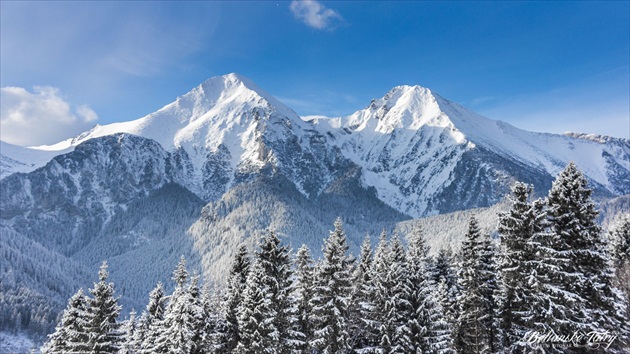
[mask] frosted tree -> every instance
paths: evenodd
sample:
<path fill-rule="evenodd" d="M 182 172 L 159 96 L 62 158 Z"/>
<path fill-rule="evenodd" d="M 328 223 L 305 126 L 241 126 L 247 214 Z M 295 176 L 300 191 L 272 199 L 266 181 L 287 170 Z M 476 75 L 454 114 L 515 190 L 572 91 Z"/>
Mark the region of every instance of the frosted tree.
<path fill-rule="evenodd" d="M 308 344 L 312 337 L 313 330 L 312 326 L 312 322 L 310 318 L 312 310 L 311 307 L 311 302 L 313 295 L 314 271 L 313 260 L 307 245 L 302 245 L 298 250 L 295 257 L 295 279 L 293 295 L 295 300 L 294 304 L 296 321 L 296 331 L 302 334 L 301 338 L 301 343 L 298 343 L 295 347 L 298 351 L 305 352 L 308 350 Z"/>
<path fill-rule="evenodd" d="M 114 295 L 114 284 L 106 282 L 109 275 L 107 268 L 107 262 L 103 262 L 98 273 L 99 277 L 99 282 L 95 283 L 93 288 L 90 290 L 91 296 L 88 300 L 88 306 L 87 310 L 88 316 L 88 344 L 91 353 L 117 353 L 121 338 L 121 334 L 119 330 L 119 326 L 116 320 L 122 308 L 118 304 L 118 300 Z"/>
<path fill-rule="evenodd" d="M 459 305 L 457 301 L 461 291 L 458 281 L 456 272 L 454 268 L 452 259 L 453 257 L 451 249 L 440 249 L 433 262 L 430 273 L 433 283 L 437 288 L 442 284 L 443 289 L 438 294 L 439 303 L 443 310 L 443 314 L 445 319 L 449 325 L 452 333 L 456 333 L 457 318 L 460 312 Z"/>
<path fill-rule="evenodd" d="M 162 283 L 160 282 L 151 292 L 149 295 L 149 301 L 143 314 L 141 315 L 135 337 L 136 345 L 139 353 L 148 354 L 155 352 L 153 348 L 162 329 L 162 323 L 166 306 L 166 299 Z"/>
<path fill-rule="evenodd" d="M 164 318 L 159 327 L 159 333 L 154 345 L 153 350 L 157 353 L 192 353 L 195 349 L 195 342 L 197 318 L 199 309 L 187 285 L 189 274 L 186 268 L 186 259 L 182 256 L 173 274 L 172 278 L 176 285 L 173 293 L 170 297 L 165 311 Z"/>
<path fill-rule="evenodd" d="M 558 264 L 561 270 L 561 278 L 551 280 L 557 281 L 565 294 L 569 294 L 570 301 L 567 305 L 570 320 L 563 329 L 568 333 L 579 330 L 588 332 L 606 330 L 624 333 L 627 328 L 627 319 L 623 315 L 623 306 L 613 285 L 614 274 L 609 254 L 596 220 L 598 213 L 591 198 L 591 190 L 586 179 L 572 161 L 557 177 L 553 183 L 547 199 L 548 214 L 552 238 L 551 247 L 559 254 L 566 257 L 566 261 Z"/>
<path fill-rule="evenodd" d="M 615 285 L 620 288 L 624 294 L 627 307 L 626 310 L 626 316 L 630 315 L 630 216 L 627 215 L 617 222 L 615 226 L 611 229 L 609 239 L 611 240 L 612 248 L 611 250 L 613 261 L 615 268 Z"/>
<path fill-rule="evenodd" d="M 402 353 L 406 352 L 405 344 L 409 342 L 410 332 L 408 325 L 407 320 L 411 315 L 411 311 L 408 300 L 406 296 L 409 292 L 407 280 L 407 275 L 405 252 L 398 234 L 394 234 L 391 239 L 389 247 L 387 248 L 389 252 L 382 257 L 377 257 L 383 259 L 382 265 L 375 276 L 377 292 L 383 307 L 382 318 L 379 330 L 380 340 L 380 349 L 387 353 Z"/>
<path fill-rule="evenodd" d="M 545 258 L 547 252 L 540 251 L 541 245 L 538 238 L 544 237 L 545 221 L 546 214 L 541 202 L 530 203 L 529 199 L 532 192 L 532 187 L 519 182 L 513 186 L 510 198 L 511 204 L 510 210 L 499 215 L 499 223 L 498 228 L 502 250 L 499 267 L 503 286 L 501 294 L 501 325 L 503 336 L 503 346 L 515 353 L 531 351 L 531 347 L 522 341 L 528 331 L 543 331 L 541 316 L 545 311 L 545 307 L 552 302 L 552 298 L 545 299 L 545 293 L 542 288 L 547 283 L 547 279 L 542 276 L 547 268 Z"/>
<path fill-rule="evenodd" d="M 228 276 L 226 293 L 224 305 L 224 317 L 222 322 L 219 327 L 216 340 L 218 353 L 228 353 L 235 348 L 240 338 L 238 322 L 239 310 L 250 266 L 250 262 L 247 248 L 245 244 L 240 244 L 237 250 Z"/>
<path fill-rule="evenodd" d="M 356 265 L 353 276 L 353 289 L 351 305 L 349 316 L 349 330 L 351 334 L 351 346 L 356 352 L 365 353 L 374 352 L 379 344 L 378 335 L 378 323 L 375 319 L 376 310 L 374 302 L 375 290 L 373 280 L 374 276 L 373 267 L 373 253 L 369 235 L 366 235 L 360 249 L 359 263 Z"/>
<path fill-rule="evenodd" d="M 436 288 L 429 271 L 428 252 L 428 247 L 425 242 L 421 229 L 417 228 L 408 237 L 407 268 L 407 285 L 404 296 L 408 309 L 406 313 L 407 326 L 409 333 L 405 341 L 404 351 L 410 353 L 448 353 L 453 352 L 450 325 L 445 319 L 441 305 L 436 299 Z"/>
<path fill-rule="evenodd" d="M 288 246 L 280 246 L 280 240 L 274 231 L 270 231 L 259 241 L 259 249 L 256 253 L 255 268 L 255 273 L 248 277 L 239 313 L 239 329 L 241 333 L 241 338 L 235 351 L 241 353 L 264 348 L 264 352 L 275 353 L 288 353 L 294 348 L 302 344 L 301 338 L 302 334 L 297 332 L 296 328 L 295 307 L 290 296 L 292 285 L 292 278 L 291 261 Z"/>
<path fill-rule="evenodd" d="M 494 352 L 497 348 L 497 333 L 495 307 L 495 300 L 497 285 L 494 275 L 493 254 L 489 238 L 483 239 L 475 217 L 471 217 L 468 230 L 462 248 L 462 262 L 460 279 L 463 291 L 460 297 L 461 311 L 458 322 L 458 331 L 456 341 L 456 345 L 461 352 L 480 353 L 487 351 Z"/>
<path fill-rule="evenodd" d="M 274 319 L 276 315 L 273 304 L 271 302 L 271 293 L 266 278 L 265 268 L 260 260 L 257 257 L 250 267 L 243 296 L 239 310 L 238 324 L 240 333 L 239 340 L 233 353 L 241 354 L 268 353 L 279 353 L 278 349 L 278 344 L 279 338 L 277 329 L 274 323 Z"/>
<path fill-rule="evenodd" d="M 481 236 L 479 247 L 479 261 L 478 263 L 481 289 L 480 288 L 483 301 L 482 308 L 482 315 L 479 319 L 482 323 L 485 329 L 484 336 L 489 350 L 493 353 L 500 349 L 502 334 L 500 328 L 500 323 L 498 309 L 498 300 L 500 291 L 497 277 L 496 254 L 496 250 L 488 234 Z"/>
<path fill-rule="evenodd" d="M 49 335 L 49 339 L 42 349 L 42 353 L 58 354 L 78 352 L 89 352 L 87 327 L 89 325 L 87 316 L 88 298 L 84 293 L 83 289 L 79 289 L 69 300 L 67 308 L 64 311 L 60 322 L 57 326 L 54 333 Z"/>
<path fill-rule="evenodd" d="M 324 242 L 322 262 L 317 269 L 314 292 L 312 303 L 313 312 L 312 319 L 315 328 L 311 345 L 321 353 L 349 353 L 348 310 L 352 292 L 352 276 L 351 271 L 353 260 L 347 253 L 348 247 L 341 220 L 338 218 L 334 224 L 334 230 Z"/>
<path fill-rule="evenodd" d="M 129 319 L 122 324 L 122 342 L 120 347 L 119 354 L 133 354 L 138 352 L 137 343 L 135 339 L 136 337 L 137 327 L 136 312 L 133 308 L 129 315 Z"/>
<path fill-rule="evenodd" d="M 208 283 L 205 283 L 202 289 L 201 296 L 202 320 L 201 322 L 203 337 L 199 346 L 200 352 L 207 352 L 216 353 L 216 345 L 215 340 L 217 336 L 217 331 L 220 315 L 219 310 L 221 301 L 219 299 L 217 295 L 212 292 Z"/>
<path fill-rule="evenodd" d="M 292 288 L 292 265 L 290 253 L 288 246 L 280 246 L 280 240 L 274 230 L 270 230 L 266 235 L 262 237 L 259 246 L 259 251 L 255 254 L 265 272 L 265 276 L 262 280 L 271 302 L 272 312 L 270 316 L 277 331 L 278 339 L 279 352 L 283 353 L 296 346 L 301 344 L 300 338 L 302 337 L 302 333 L 296 333 L 294 307 L 290 296 L 290 292 Z"/>

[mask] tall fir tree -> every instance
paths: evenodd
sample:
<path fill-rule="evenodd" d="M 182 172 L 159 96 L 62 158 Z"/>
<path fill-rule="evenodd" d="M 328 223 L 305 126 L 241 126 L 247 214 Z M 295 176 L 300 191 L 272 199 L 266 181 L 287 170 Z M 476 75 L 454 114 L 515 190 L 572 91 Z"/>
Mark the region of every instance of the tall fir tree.
<path fill-rule="evenodd" d="M 60 322 L 57 326 L 54 333 L 49 335 L 49 339 L 42 349 L 42 352 L 48 354 L 56 354 L 88 352 L 90 348 L 88 346 L 88 336 L 87 329 L 89 324 L 87 315 L 88 301 L 88 297 L 84 294 L 83 289 L 79 289 L 69 300 L 67 308 L 64 311 Z"/>
<path fill-rule="evenodd" d="M 485 329 L 484 336 L 488 349 L 492 353 L 496 352 L 500 349 L 502 335 L 500 327 L 500 323 L 498 307 L 498 299 L 500 295 L 500 290 L 497 277 L 496 254 L 496 250 L 489 234 L 481 235 L 479 246 L 479 259 L 478 263 L 481 289 L 480 288 L 483 301 L 481 321 Z"/>
<path fill-rule="evenodd" d="M 547 199 L 548 214 L 551 232 L 553 236 L 552 249 L 565 257 L 566 261 L 559 264 L 562 277 L 557 280 L 564 292 L 571 295 L 573 301 L 568 305 L 570 318 L 563 328 L 568 334 L 577 331 L 604 331 L 617 332 L 621 329 L 627 329 L 627 318 L 624 317 L 623 306 L 613 285 L 614 272 L 612 267 L 611 260 L 600 229 L 596 222 L 598 213 L 591 197 L 592 192 L 585 177 L 577 168 L 572 161 L 557 177 L 553 183 Z"/>
<path fill-rule="evenodd" d="M 453 254 L 451 249 L 440 249 L 433 262 L 430 273 L 433 282 L 438 290 L 438 303 L 442 308 L 444 317 L 450 329 L 452 338 L 457 332 L 457 318 L 460 312 L 459 302 L 457 300 L 461 293 L 461 290 L 453 262 Z M 442 288 L 440 291 L 440 285 Z"/>
<path fill-rule="evenodd" d="M 471 217 L 468 228 L 462 248 L 462 261 L 460 279 L 463 291 L 460 297 L 461 311 L 458 322 L 458 332 L 456 338 L 457 351 L 473 353 L 494 352 L 497 343 L 496 330 L 496 317 L 494 304 L 496 293 L 496 279 L 493 279 L 493 255 L 489 239 L 484 240 L 475 218 Z"/>
<path fill-rule="evenodd" d="M 535 243 L 536 233 L 542 229 L 542 221 L 545 215 L 544 211 L 536 208 L 529 200 L 532 191 L 532 187 L 518 181 L 513 187 L 510 198 L 511 206 L 509 211 L 499 214 L 499 224 L 498 229 L 502 250 L 499 267 L 503 287 L 501 295 L 501 326 L 503 334 L 503 346 L 514 353 L 525 353 L 532 349 L 523 342 L 524 335 L 529 331 L 542 329 L 537 327 L 535 319 L 541 308 L 535 304 L 540 303 L 538 292 L 532 286 L 541 282 L 532 282 L 537 275 L 537 249 L 539 245 Z"/>
<path fill-rule="evenodd" d="M 288 246 L 280 246 L 281 242 L 275 231 L 269 230 L 267 234 L 261 238 L 259 245 L 259 250 L 256 255 L 265 271 L 264 286 L 269 293 L 272 308 L 274 315 L 272 320 L 277 331 L 278 339 L 278 353 L 287 353 L 293 348 L 300 345 L 302 334 L 296 332 L 296 318 L 292 304 L 291 292 L 292 286 L 292 272 L 290 251 Z"/>
<path fill-rule="evenodd" d="M 383 316 L 379 332 L 381 340 L 380 346 L 382 351 L 386 353 L 406 353 L 406 346 L 409 342 L 410 332 L 407 320 L 411 315 L 411 309 L 407 296 L 409 291 L 407 279 L 406 258 L 404 249 L 397 233 L 393 234 L 388 247 L 389 253 L 384 257 L 384 261 L 385 268 L 382 273 L 377 274 L 375 278 L 378 283 L 379 294 L 382 298 L 383 308 Z"/>
<path fill-rule="evenodd" d="M 136 310 L 132 309 L 129 316 L 129 319 L 122 324 L 122 339 L 120 349 L 118 354 L 134 354 L 138 352 L 136 337 L 136 333 L 138 328 L 138 323 L 136 319 Z"/>
<path fill-rule="evenodd" d="M 430 272 L 431 268 L 435 269 L 435 265 L 431 267 L 428 260 L 428 248 L 420 228 L 416 228 L 408 236 L 407 267 L 407 287 L 404 295 L 409 309 L 406 318 L 409 334 L 404 347 L 406 353 L 453 353 L 453 347 L 450 324 L 446 321 L 441 304 L 437 300 L 437 292 Z"/>
<path fill-rule="evenodd" d="M 155 288 L 149 293 L 149 301 L 144 312 L 143 313 L 140 318 L 138 327 L 135 336 L 136 348 L 140 354 L 150 354 L 155 352 L 153 348 L 162 328 L 162 323 L 166 306 L 166 298 L 163 287 L 163 285 L 160 281 Z"/>
<path fill-rule="evenodd" d="M 260 259 L 256 258 L 250 267 L 243 296 L 239 310 L 238 322 L 240 335 L 237 345 L 233 352 L 236 354 L 247 354 L 266 353 L 275 354 L 279 353 L 278 348 L 279 335 L 273 319 L 276 315 L 272 301 L 271 291 L 268 287 L 269 281 L 265 279 L 267 276 L 265 268 Z"/>
<path fill-rule="evenodd" d="M 152 349 L 156 353 L 186 354 L 191 353 L 195 350 L 195 343 L 194 339 L 196 334 L 195 327 L 197 320 L 198 308 L 197 308 L 190 292 L 190 287 L 187 286 L 189 274 L 186 268 L 186 259 L 182 256 L 173 274 L 172 278 L 176 285 L 173 293 L 169 298 L 168 304 L 165 311 L 164 318 L 159 327 L 159 333 L 154 346 Z"/>
<path fill-rule="evenodd" d="M 196 273 L 192 277 L 187 290 L 188 292 L 188 306 L 192 322 L 191 326 L 193 331 L 190 354 L 203 354 L 207 352 L 209 348 L 207 347 L 208 339 L 212 333 L 208 332 L 209 328 L 208 327 L 207 320 L 209 315 L 206 311 L 203 301 L 203 295 L 199 283 L 200 276 Z"/>
<path fill-rule="evenodd" d="M 301 334 L 300 341 L 295 348 L 298 352 L 307 352 L 309 349 L 309 343 L 312 338 L 313 329 L 312 325 L 311 314 L 312 310 L 311 306 L 311 302 L 313 295 L 314 271 L 313 259 L 307 246 L 303 244 L 298 250 L 295 257 L 295 280 L 293 292 L 296 322 L 295 325 L 295 330 Z"/>
<path fill-rule="evenodd" d="M 235 348 L 240 339 L 240 335 L 238 322 L 239 310 L 250 266 L 247 246 L 244 244 L 240 244 L 237 250 L 228 276 L 226 294 L 224 304 L 224 316 L 216 335 L 215 342 L 216 342 L 215 349 L 218 353 L 229 353 Z"/>
<path fill-rule="evenodd" d="M 351 340 L 350 344 L 354 351 L 360 353 L 372 353 L 376 351 L 379 343 L 377 322 L 375 319 L 376 308 L 374 302 L 375 290 L 374 286 L 373 253 L 371 245 L 370 236 L 366 235 L 360 249 L 359 263 L 356 266 L 353 273 L 353 285 L 351 307 L 349 313 L 349 329 L 351 336 Z"/>
<path fill-rule="evenodd" d="M 618 221 L 610 231 L 609 239 L 611 240 L 611 250 L 615 272 L 615 284 L 622 292 L 625 298 L 626 308 L 626 316 L 630 316 L 630 215 L 626 215 Z"/>
<path fill-rule="evenodd" d="M 118 299 L 114 295 L 114 287 L 113 283 L 107 283 L 107 279 L 109 275 L 107 268 L 107 262 L 103 262 L 98 273 L 100 282 L 94 283 L 94 287 L 90 289 L 91 297 L 88 301 L 88 306 L 87 310 L 88 316 L 88 344 L 90 352 L 95 354 L 114 353 L 118 351 L 121 339 L 121 335 L 117 321 L 121 308 L 118 304 Z"/>
<path fill-rule="evenodd" d="M 352 257 L 347 254 L 348 248 L 346 236 L 343 230 L 342 222 L 339 217 L 334 224 L 334 230 L 324 242 L 322 262 L 317 269 L 314 292 L 312 303 L 314 331 L 311 346 L 315 348 L 321 353 L 331 354 L 336 353 L 342 354 L 350 352 L 348 325 L 348 308 L 350 303 L 352 291 L 352 276 L 351 271 L 353 263 Z"/>

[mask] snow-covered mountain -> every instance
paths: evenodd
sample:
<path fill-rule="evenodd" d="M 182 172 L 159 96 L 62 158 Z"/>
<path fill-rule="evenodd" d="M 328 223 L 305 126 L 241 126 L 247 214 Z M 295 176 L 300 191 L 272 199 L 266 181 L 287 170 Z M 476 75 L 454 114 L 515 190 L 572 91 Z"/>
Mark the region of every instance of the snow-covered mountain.
<path fill-rule="evenodd" d="M 248 179 L 251 174 L 280 172 L 290 178 L 304 195 L 318 195 L 339 168 L 339 160 L 343 160 L 338 148 L 326 143 L 325 137 L 291 110 L 247 79 L 235 74 L 223 76 L 211 78 L 194 89 L 156 112 L 134 121 L 97 126 L 75 138 L 50 146 L 37 147 L 43 151 L 59 150 L 65 152 L 88 140 L 117 133 L 129 133 L 153 140 L 175 156 L 185 169 L 185 176 L 180 183 L 207 201 L 218 199 L 236 182 Z M 7 154 L 7 161 L 12 156 Z"/>
<path fill-rule="evenodd" d="M 366 108 L 346 117 L 304 119 L 247 79 L 235 74 L 211 78 L 156 112 L 134 121 L 98 126 L 74 138 L 49 146 L 23 148 L 4 143 L 0 147 L 0 250 L 10 250 L 9 272 L 0 273 L 0 290 L 15 297 L 0 303 L 0 314 L 18 302 L 40 304 L 46 320 L 32 320 L 44 331 L 76 286 L 90 286 L 88 278 L 69 280 L 56 274 L 64 265 L 78 265 L 80 275 L 97 268 L 103 259 L 109 260 L 112 280 L 121 285 L 124 303 L 140 308 L 146 294 L 159 280 L 168 281 L 167 276 L 181 254 L 188 258 L 190 269 L 200 269 L 207 277 L 220 283 L 232 253 L 240 241 L 252 246 L 267 227 L 275 228 L 286 243 L 296 249 L 304 242 L 316 253 L 336 215 L 343 218 L 351 247 L 356 249 L 366 233 L 376 236 L 382 229 L 410 229 L 410 218 L 489 206 L 501 200 L 516 179 L 534 185 L 539 194 L 546 194 L 555 175 L 571 160 L 584 172 L 601 198 L 630 194 L 630 140 L 583 134 L 556 135 L 529 132 L 482 117 L 419 86 L 397 86 L 382 98 L 373 100 Z M 46 278 L 60 280 L 60 284 L 37 280 L 33 264 L 39 261 L 31 255 L 38 249 L 45 249 L 46 259 L 55 264 Z M 444 244 L 434 239 L 428 242 L 433 245 Z M 28 284 L 15 279 L 29 279 Z"/>
<path fill-rule="evenodd" d="M 590 179 L 599 194 L 612 196 L 630 193 L 630 140 L 575 134 L 562 135 L 527 132 L 500 121 L 487 119 L 420 86 L 397 86 L 380 99 L 373 100 L 368 107 L 346 117 L 303 120 L 293 111 L 247 79 L 234 73 L 208 80 L 158 111 L 135 121 L 97 126 L 75 138 L 53 145 L 27 150 L 43 152 L 29 161 L 28 154 L 13 152 L 17 147 L 2 149 L 3 177 L 14 172 L 24 172 L 41 166 L 43 158 L 68 151 L 88 140 L 117 133 L 128 133 L 154 140 L 170 153 L 183 169 L 178 182 L 206 201 L 217 200 L 235 184 L 260 174 L 283 174 L 307 197 L 315 199 L 335 178 L 335 174 L 352 164 L 361 167 L 361 183 L 364 188 L 374 188 L 379 199 L 402 213 L 415 217 L 490 205 L 501 199 L 515 179 L 532 183 L 540 194 L 546 192 L 554 176 L 570 161 L 574 161 Z"/>

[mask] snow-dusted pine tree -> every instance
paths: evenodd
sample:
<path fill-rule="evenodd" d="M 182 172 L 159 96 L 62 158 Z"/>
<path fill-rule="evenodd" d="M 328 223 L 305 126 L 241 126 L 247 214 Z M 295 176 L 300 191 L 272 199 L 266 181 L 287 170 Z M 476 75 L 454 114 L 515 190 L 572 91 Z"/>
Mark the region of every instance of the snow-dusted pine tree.
<path fill-rule="evenodd" d="M 453 335 L 457 332 L 457 321 L 460 311 L 459 304 L 457 300 L 461 293 L 460 286 L 458 282 L 457 276 L 453 262 L 453 255 L 451 249 L 440 249 L 432 262 L 431 273 L 431 277 L 438 288 L 442 285 L 443 289 L 438 292 L 439 303 L 443 310 L 444 317 L 450 328 Z"/>
<path fill-rule="evenodd" d="M 379 343 L 377 321 L 374 320 L 375 316 L 374 294 L 373 271 L 373 253 L 370 240 L 370 236 L 366 235 L 360 249 L 359 263 L 355 267 L 353 275 L 353 290 L 350 310 L 349 313 L 349 329 L 351 336 L 351 340 L 350 344 L 354 351 L 360 353 L 370 353 L 375 351 Z"/>
<path fill-rule="evenodd" d="M 441 305 L 436 299 L 436 293 L 435 285 L 430 276 L 428 258 L 428 247 L 425 242 L 421 229 L 416 228 L 408 236 L 407 267 L 407 286 L 404 298 L 409 309 L 406 318 L 409 334 L 405 340 L 404 351 L 408 353 L 453 353 L 453 345 L 451 337 L 451 326 L 445 319 Z"/>
<path fill-rule="evenodd" d="M 479 247 L 479 263 L 478 261 L 482 300 L 483 298 L 482 316 L 479 320 L 481 321 L 485 329 L 484 336 L 488 348 L 491 353 L 495 353 L 500 349 L 502 334 L 500 328 L 500 323 L 498 307 L 498 299 L 500 295 L 500 290 L 497 277 L 496 254 L 496 250 L 489 234 L 481 236 Z"/>
<path fill-rule="evenodd" d="M 202 330 L 204 335 L 200 346 L 202 350 L 201 352 L 210 353 L 216 353 L 217 346 L 215 340 L 217 337 L 217 331 L 220 320 L 220 313 L 221 301 L 217 295 L 211 291 L 209 283 L 205 283 L 202 288 L 201 295 L 201 303 L 203 314 Z"/>
<path fill-rule="evenodd" d="M 567 305 L 572 321 L 563 328 L 567 334 L 580 330 L 588 332 L 595 331 L 608 331 L 623 334 L 627 328 L 627 320 L 624 316 L 623 305 L 613 284 L 614 274 L 609 254 L 600 229 L 596 222 L 598 213 L 591 198 L 591 190 L 585 177 L 572 161 L 557 177 L 553 183 L 547 199 L 550 230 L 554 236 L 552 246 L 555 251 L 566 256 L 566 262 L 558 263 L 564 277 L 557 280 L 565 293 L 573 294 L 573 302 Z"/>
<path fill-rule="evenodd" d="M 456 344 L 458 351 L 471 353 L 494 352 L 496 348 L 496 334 L 497 329 L 495 301 L 497 286 L 493 262 L 493 255 L 489 238 L 484 239 L 475 218 L 471 217 L 468 230 L 462 248 L 462 260 L 460 281 L 462 286 L 462 293 L 459 300 L 462 309 L 458 322 L 458 332 L 456 338 Z"/>
<path fill-rule="evenodd" d="M 314 331 L 311 346 L 315 348 L 321 353 L 331 354 L 336 353 L 346 353 L 350 352 L 348 325 L 348 307 L 351 299 L 352 289 L 352 276 L 351 271 L 353 262 L 353 258 L 347 254 L 348 248 L 346 236 L 343 230 L 342 222 L 339 217 L 334 224 L 334 229 L 324 243 L 322 261 L 317 270 L 315 282 L 314 294 L 312 302 Z"/>
<path fill-rule="evenodd" d="M 250 267 L 243 295 L 239 309 L 238 323 L 240 336 L 236 347 L 232 353 L 239 354 L 270 353 L 275 354 L 279 353 L 278 343 L 279 339 L 278 332 L 274 322 L 276 315 L 273 304 L 271 302 L 271 292 L 267 287 L 270 281 L 264 278 L 268 277 L 260 259 L 256 258 Z"/>
<path fill-rule="evenodd" d="M 91 353 L 116 353 L 119 348 L 121 338 L 121 334 L 119 330 L 119 325 L 116 320 L 122 308 L 118 304 L 118 299 L 114 295 L 114 284 L 106 282 L 109 275 L 107 268 L 107 262 L 103 262 L 98 273 L 100 282 L 94 283 L 94 287 L 90 291 L 91 297 L 88 301 L 88 306 L 87 310 L 88 316 L 88 345 Z"/>
<path fill-rule="evenodd" d="M 630 316 L 630 215 L 626 215 L 617 222 L 610 231 L 609 240 L 610 238 L 612 246 L 611 252 L 613 256 L 613 263 L 615 267 L 615 285 L 621 290 L 625 297 L 626 306 L 626 316 Z"/>
<path fill-rule="evenodd" d="M 294 312 L 296 319 L 295 330 L 303 335 L 299 339 L 302 341 L 296 345 L 295 349 L 300 352 L 307 352 L 309 347 L 308 343 L 312 338 L 313 329 L 312 322 L 310 318 L 312 310 L 311 305 L 311 300 L 313 296 L 314 276 L 313 260 L 307 245 L 302 245 L 298 250 L 295 257 L 295 278 L 293 294 L 295 311 Z"/>
<path fill-rule="evenodd" d="M 387 333 L 388 329 L 386 326 L 387 318 L 387 302 L 390 296 L 389 287 L 392 285 L 387 283 L 387 275 L 391 260 L 390 259 L 391 250 L 390 250 L 385 230 L 383 230 L 379 237 L 379 241 L 374 252 L 374 257 L 372 266 L 373 270 L 373 291 L 372 302 L 374 310 L 369 319 L 373 324 L 375 331 L 375 344 L 374 348 L 378 353 L 388 351 L 391 346 L 391 336 Z"/>
<path fill-rule="evenodd" d="M 169 301 L 164 314 L 164 319 L 159 327 L 159 333 L 153 348 L 154 352 L 161 353 L 185 354 L 192 353 L 195 349 L 195 342 L 196 330 L 195 326 L 198 322 L 198 318 L 199 309 L 190 292 L 190 287 L 187 285 L 189 274 L 186 268 L 186 259 L 182 256 L 173 274 L 172 278 L 176 284 L 173 294 L 169 297 Z"/>
<path fill-rule="evenodd" d="M 203 296 L 199 284 L 199 280 L 200 276 L 198 274 L 194 274 L 191 278 L 191 280 L 187 290 L 189 297 L 188 296 L 189 301 L 188 305 L 191 315 L 193 335 L 191 341 L 191 354 L 202 354 L 207 352 L 208 348 L 205 346 L 211 333 L 208 333 L 207 319 L 208 315 L 205 310 L 206 310 L 203 303 Z"/>
<path fill-rule="evenodd" d="M 545 292 L 543 288 L 548 281 L 543 277 L 546 266 L 544 256 L 547 252 L 542 252 L 539 237 L 545 237 L 544 232 L 546 215 L 540 201 L 530 204 L 529 199 L 532 192 L 532 187 L 526 184 L 517 182 L 512 189 L 510 210 L 499 215 L 499 224 L 498 228 L 502 250 L 499 267 L 502 284 L 502 289 L 500 299 L 500 312 L 503 346 L 514 353 L 524 353 L 529 352 L 533 349 L 523 341 L 528 331 L 544 332 L 545 328 L 540 325 L 544 322 L 542 318 L 546 304 L 553 303 L 552 298 L 545 298 Z"/>
<path fill-rule="evenodd" d="M 381 296 L 383 301 L 383 315 L 379 332 L 381 339 L 380 347 L 386 353 L 403 353 L 407 352 L 405 344 L 410 342 L 410 332 L 407 319 L 412 316 L 412 311 L 410 307 L 406 296 L 409 292 L 407 279 L 406 258 L 404 248 L 397 233 L 393 234 L 388 248 L 389 252 L 384 258 L 385 267 L 384 272 L 375 276 L 379 296 Z"/>
<path fill-rule="evenodd" d="M 224 306 L 224 316 L 218 328 L 215 340 L 215 349 L 217 353 L 230 353 L 236 346 L 240 338 L 238 320 L 239 314 L 239 310 L 250 266 L 247 246 L 244 244 L 240 244 L 235 254 L 227 281 L 227 285 Z"/>
<path fill-rule="evenodd" d="M 148 354 L 156 352 L 153 348 L 156 341 L 162 329 L 162 323 L 166 306 L 166 299 L 162 283 L 160 281 L 149 295 L 149 301 L 143 314 L 141 315 L 135 337 L 136 347 L 141 354 Z"/>
<path fill-rule="evenodd" d="M 89 352 L 87 328 L 89 324 L 87 315 L 88 297 L 84 294 L 83 289 L 79 289 L 69 300 L 67 308 L 64 311 L 60 322 L 57 326 L 54 333 L 49 335 L 49 339 L 42 349 L 42 353 L 56 354 Z"/>
<path fill-rule="evenodd" d="M 132 309 L 129 316 L 128 320 L 123 322 L 121 326 L 122 334 L 122 339 L 120 347 L 118 354 L 134 354 L 138 352 L 138 348 L 136 346 L 136 334 L 138 326 L 138 323 L 136 319 L 136 310 Z"/>
<path fill-rule="evenodd" d="M 265 272 L 264 283 L 264 287 L 268 292 L 268 296 L 270 296 L 271 306 L 275 316 L 271 317 L 278 334 L 277 342 L 279 353 L 288 353 L 290 349 L 301 344 L 301 334 L 295 331 L 295 325 L 296 319 L 293 306 L 292 306 L 290 294 L 292 287 L 292 264 L 289 247 L 280 245 L 280 240 L 275 231 L 270 230 L 266 235 L 262 237 L 259 246 L 259 250 L 256 255 Z"/>

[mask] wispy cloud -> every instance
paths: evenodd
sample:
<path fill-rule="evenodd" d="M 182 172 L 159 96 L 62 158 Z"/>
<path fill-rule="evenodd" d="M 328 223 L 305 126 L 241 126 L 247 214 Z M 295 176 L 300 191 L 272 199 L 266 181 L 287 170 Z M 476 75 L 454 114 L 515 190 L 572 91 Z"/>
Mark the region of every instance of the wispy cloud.
<path fill-rule="evenodd" d="M 2 103 L 0 114 L 0 139 L 9 143 L 24 146 L 51 144 L 76 135 L 94 125 L 99 116 L 87 105 L 72 105 L 61 96 L 59 89 L 48 86 L 41 87 L 35 86 L 32 93 L 21 87 L 4 87 L 0 88 Z"/>
<path fill-rule="evenodd" d="M 290 9 L 297 20 L 298 19 L 310 27 L 321 30 L 328 29 L 333 29 L 336 24 L 343 20 L 342 16 L 337 11 L 327 8 L 319 2 L 314 0 L 293 0 L 290 5 Z"/>

